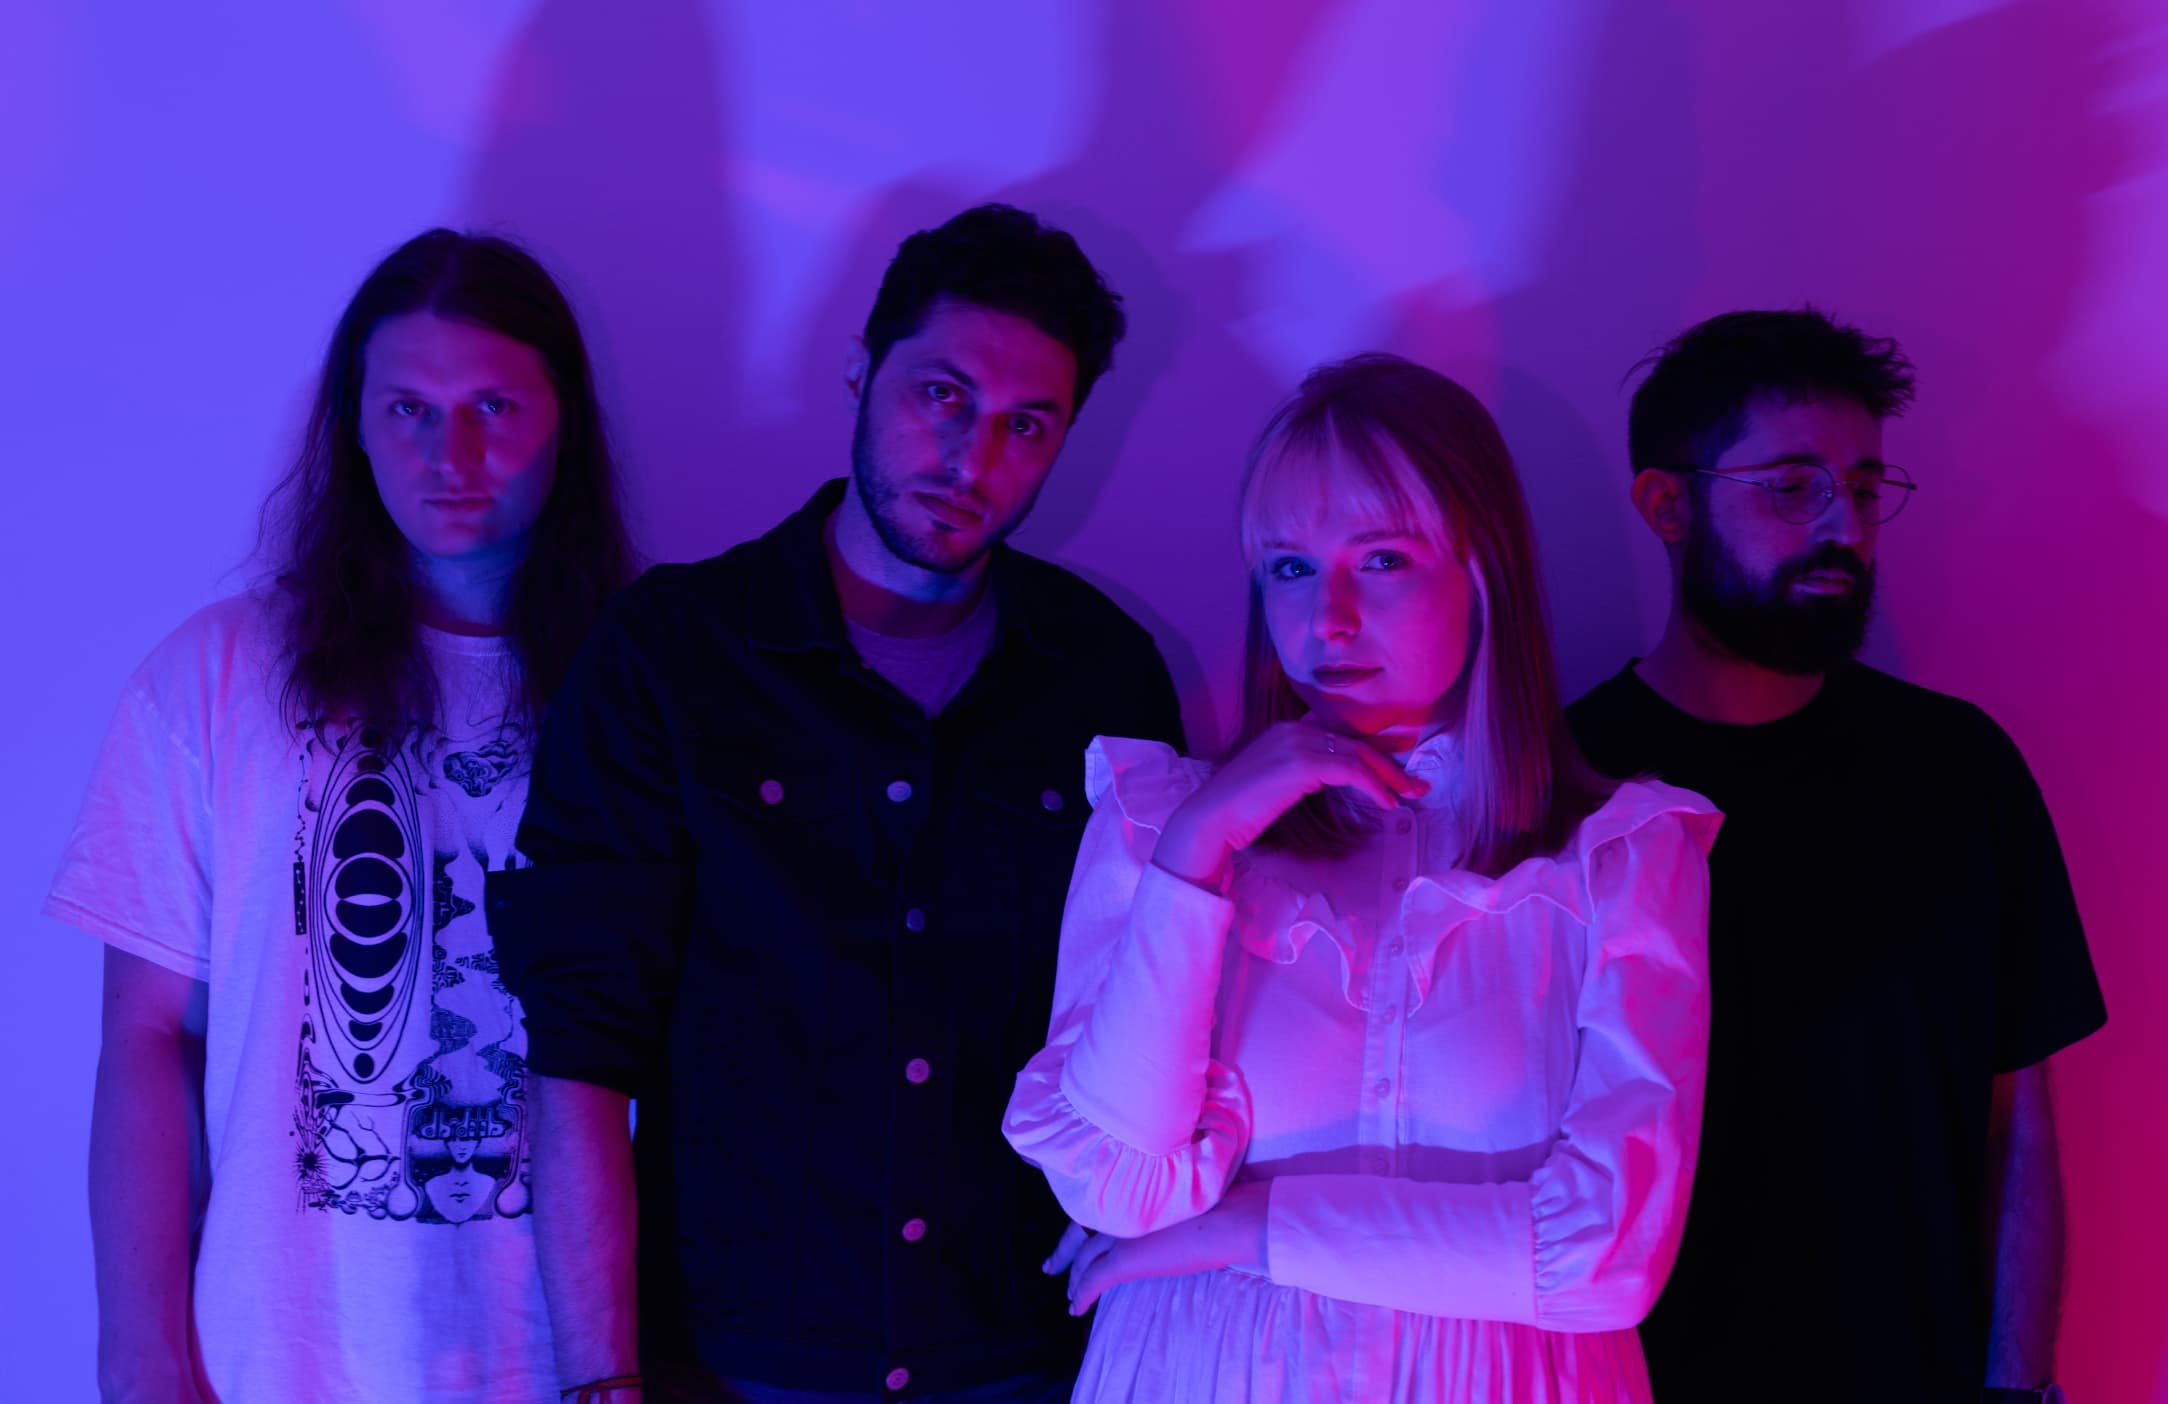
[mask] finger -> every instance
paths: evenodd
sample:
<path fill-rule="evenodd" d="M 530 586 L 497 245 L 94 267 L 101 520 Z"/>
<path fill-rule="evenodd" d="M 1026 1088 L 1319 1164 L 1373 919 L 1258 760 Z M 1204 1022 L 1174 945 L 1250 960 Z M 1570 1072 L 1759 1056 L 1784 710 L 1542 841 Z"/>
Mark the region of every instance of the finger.
<path fill-rule="evenodd" d="M 1108 1259 L 1102 1253 L 1081 1276 L 1074 1279 L 1070 1299 L 1069 1313 L 1072 1317 L 1081 1316 L 1088 1312 L 1105 1289 L 1113 1284 L 1111 1270 L 1102 1266 Z"/>
<path fill-rule="evenodd" d="M 1352 739 L 1336 738 L 1338 742 L 1336 751 L 1319 758 L 1316 774 L 1322 784 L 1355 789 L 1380 808 L 1393 809 L 1400 803 L 1401 791 L 1389 777 L 1401 774 L 1389 760 Z"/>
<path fill-rule="evenodd" d="M 1385 789 L 1382 801 L 1389 808 L 1401 796 L 1421 796 L 1431 787 L 1428 781 L 1410 775 L 1390 756 L 1374 744 L 1362 738 L 1335 736 L 1335 758 L 1348 757 L 1362 767 L 1365 774 L 1379 783 Z"/>
<path fill-rule="evenodd" d="M 1084 1279 L 1094 1266 L 1110 1253 L 1118 1241 L 1107 1235 L 1095 1235 L 1088 1238 L 1078 1251 L 1071 1267 L 1066 1291 L 1073 1302 Z"/>
<path fill-rule="evenodd" d="M 1065 1229 L 1053 1253 L 1042 1265 L 1042 1272 L 1048 1275 L 1057 1275 L 1068 1269 L 1085 1243 L 1092 1236 L 1083 1226 L 1072 1221 Z"/>

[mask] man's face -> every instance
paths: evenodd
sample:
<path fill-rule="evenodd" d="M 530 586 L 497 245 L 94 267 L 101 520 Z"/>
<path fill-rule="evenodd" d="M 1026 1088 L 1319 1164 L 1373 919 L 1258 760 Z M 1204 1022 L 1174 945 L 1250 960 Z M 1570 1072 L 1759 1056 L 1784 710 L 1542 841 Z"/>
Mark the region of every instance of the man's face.
<path fill-rule="evenodd" d="M 1763 399 L 1750 404 L 1742 437 L 1711 466 L 1734 480 L 1693 479 L 1693 518 L 1682 549 L 1679 586 L 1685 611 L 1718 646 L 1740 658 L 1784 674 L 1819 675 L 1853 657 L 1863 640 L 1874 592 L 1877 525 L 1863 521 L 1846 479 L 1881 465 L 1881 425 L 1864 407 L 1846 400 L 1812 400 L 1792 403 Z M 1815 520 L 1795 524 L 1780 517 L 1768 491 L 1748 483 L 1770 481 L 1788 464 L 1815 464 L 1835 475 L 1839 489 Z"/>
<path fill-rule="evenodd" d="M 423 311 L 387 318 L 376 327 L 365 345 L 359 438 L 387 512 L 414 549 L 424 556 L 442 561 L 521 551 L 554 485 L 559 406 L 540 353 L 491 329 Z"/>
<path fill-rule="evenodd" d="M 948 575 L 964 571 L 1014 530 L 1029 512 L 1061 447 L 1075 407 L 1076 362 L 1069 348 L 1022 317 L 946 298 L 931 306 L 917 334 L 893 344 L 869 383 L 858 384 L 859 407 L 853 442 L 854 482 L 887 551 L 908 565 Z"/>

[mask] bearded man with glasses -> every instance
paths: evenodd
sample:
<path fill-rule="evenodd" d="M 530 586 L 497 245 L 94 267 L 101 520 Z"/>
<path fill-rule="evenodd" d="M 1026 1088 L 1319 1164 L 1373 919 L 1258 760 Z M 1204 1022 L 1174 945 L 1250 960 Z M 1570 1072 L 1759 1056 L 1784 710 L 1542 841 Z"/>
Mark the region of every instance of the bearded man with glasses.
<path fill-rule="evenodd" d="M 2050 1383 L 2061 1272 L 2061 1206 L 2045 1059 L 2100 1027 L 2106 1015 L 2050 816 L 2020 752 L 1984 711 L 1855 662 L 1871 614 L 1880 531 L 1915 495 L 1912 475 L 1883 458 L 1883 425 L 1912 401 L 1912 369 L 1896 345 L 1808 311 L 1727 313 L 1689 329 L 1652 357 L 1629 414 L 1633 504 L 1670 556 L 1675 590 L 1659 644 L 1571 707 L 1568 718 L 1591 762 L 1612 775 L 1650 774 L 1710 796 L 1728 815 L 1711 860 L 1711 1052 L 1699 1169 L 1677 1267 L 1642 1331 L 1655 1395 L 1669 1404 L 1708 1399 L 1949 1401 L 2060 1396 Z"/>

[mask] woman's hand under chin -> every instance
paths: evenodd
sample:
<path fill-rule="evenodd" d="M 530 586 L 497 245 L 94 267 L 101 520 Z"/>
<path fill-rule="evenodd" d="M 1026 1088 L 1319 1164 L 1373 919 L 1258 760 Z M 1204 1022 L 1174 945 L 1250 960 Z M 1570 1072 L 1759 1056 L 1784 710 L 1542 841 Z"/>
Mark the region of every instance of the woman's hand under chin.
<path fill-rule="evenodd" d="M 1225 1268 L 1240 1268 L 1262 1273 L 1266 1267 L 1270 1181 L 1245 1181 L 1231 1187 L 1216 1206 L 1193 1219 L 1130 1240 L 1098 1234 L 1085 1241 L 1076 1256 L 1069 1282 L 1070 1315 L 1083 1316 L 1103 1293 L 1119 1284 L 1151 1278 L 1183 1276 Z"/>
<path fill-rule="evenodd" d="M 1306 796 L 1330 786 L 1351 786 L 1385 809 L 1428 791 L 1428 782 L 1406 775 L 1387 753 L 1369 740 L 1331 731 L 1307 718 L 1273 725 L 1248 744 L 1175 810 L 1160 838 L 1152 861 L 1171 874 L 1203 887 L 1225 892 L 1233 855 L 1250 846 L 1285 813 Z"/>

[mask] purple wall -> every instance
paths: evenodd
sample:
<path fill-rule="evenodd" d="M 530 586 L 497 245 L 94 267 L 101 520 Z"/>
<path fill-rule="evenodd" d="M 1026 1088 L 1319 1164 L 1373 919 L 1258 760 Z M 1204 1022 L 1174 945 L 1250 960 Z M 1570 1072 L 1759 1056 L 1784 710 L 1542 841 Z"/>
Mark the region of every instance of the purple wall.
<path fill-rule="evenodd" d="M 1925 488 L 1883 545 L 1886 610 L 1870 659 L 1986 705 L 2025 747 L 2057 817 L 2113 1014 L 2108 1030 L 2057 1060 L 2074 1239 L 2063 1373 L 2079 1401 L 2168 1401 L 2168 1199 L 2150 1192 L 2168 1155 L 2159 1081 L 2168 1051 L 2168 943 L 2158 937 L 2168 702 L 2168 16 L 2147 0 L 1802 0 L 1798 3 L 1139 0 L 1030 4 L 421 3 L 130 5 L 11 0 L 0 8 L 0 454 L 9 468 L 6 732 L 19 738 L 0 878 L 28 966 L 0 1032 L 14 1121 L 0 1305 L 11 1392 L 87 1396 L 94 1328 L 82 1170 L 97 1019 L 95 943 L 34 915 L 124 674 L 191 607 L 235 586 L 257 503 L 293 438 L 324 336 L 350 288 L 380 253 L 432 221 L 505 228 L 563 273 L 594 335 L 648 550 L 661 559 L 704 555 L 765 527 L 845 463 L 844 347 L 899 236 L 986 197 L 1028 204 L 1071 228 L 1128 298 L 1134 330 L 1020 541 L 1097 579 L 1159 633 L 1202 740 L 1223 734 L 1241 618 L 1231 487 L 1246 440 L 1305 364 L 1365 346 L 1403 350 L 1464 379 L 1495 407 L 1521 462 L 1543 531 L 1567 684 L 1577 692 L 1653 642 L 1665 596 L 1661 557 L 1626 505 L 1621 373 L 1673 330 L 1718 309 L 1809 300 L 1902 340 L 1921 367 L 1920 407 L 1889 438 Z"/>

